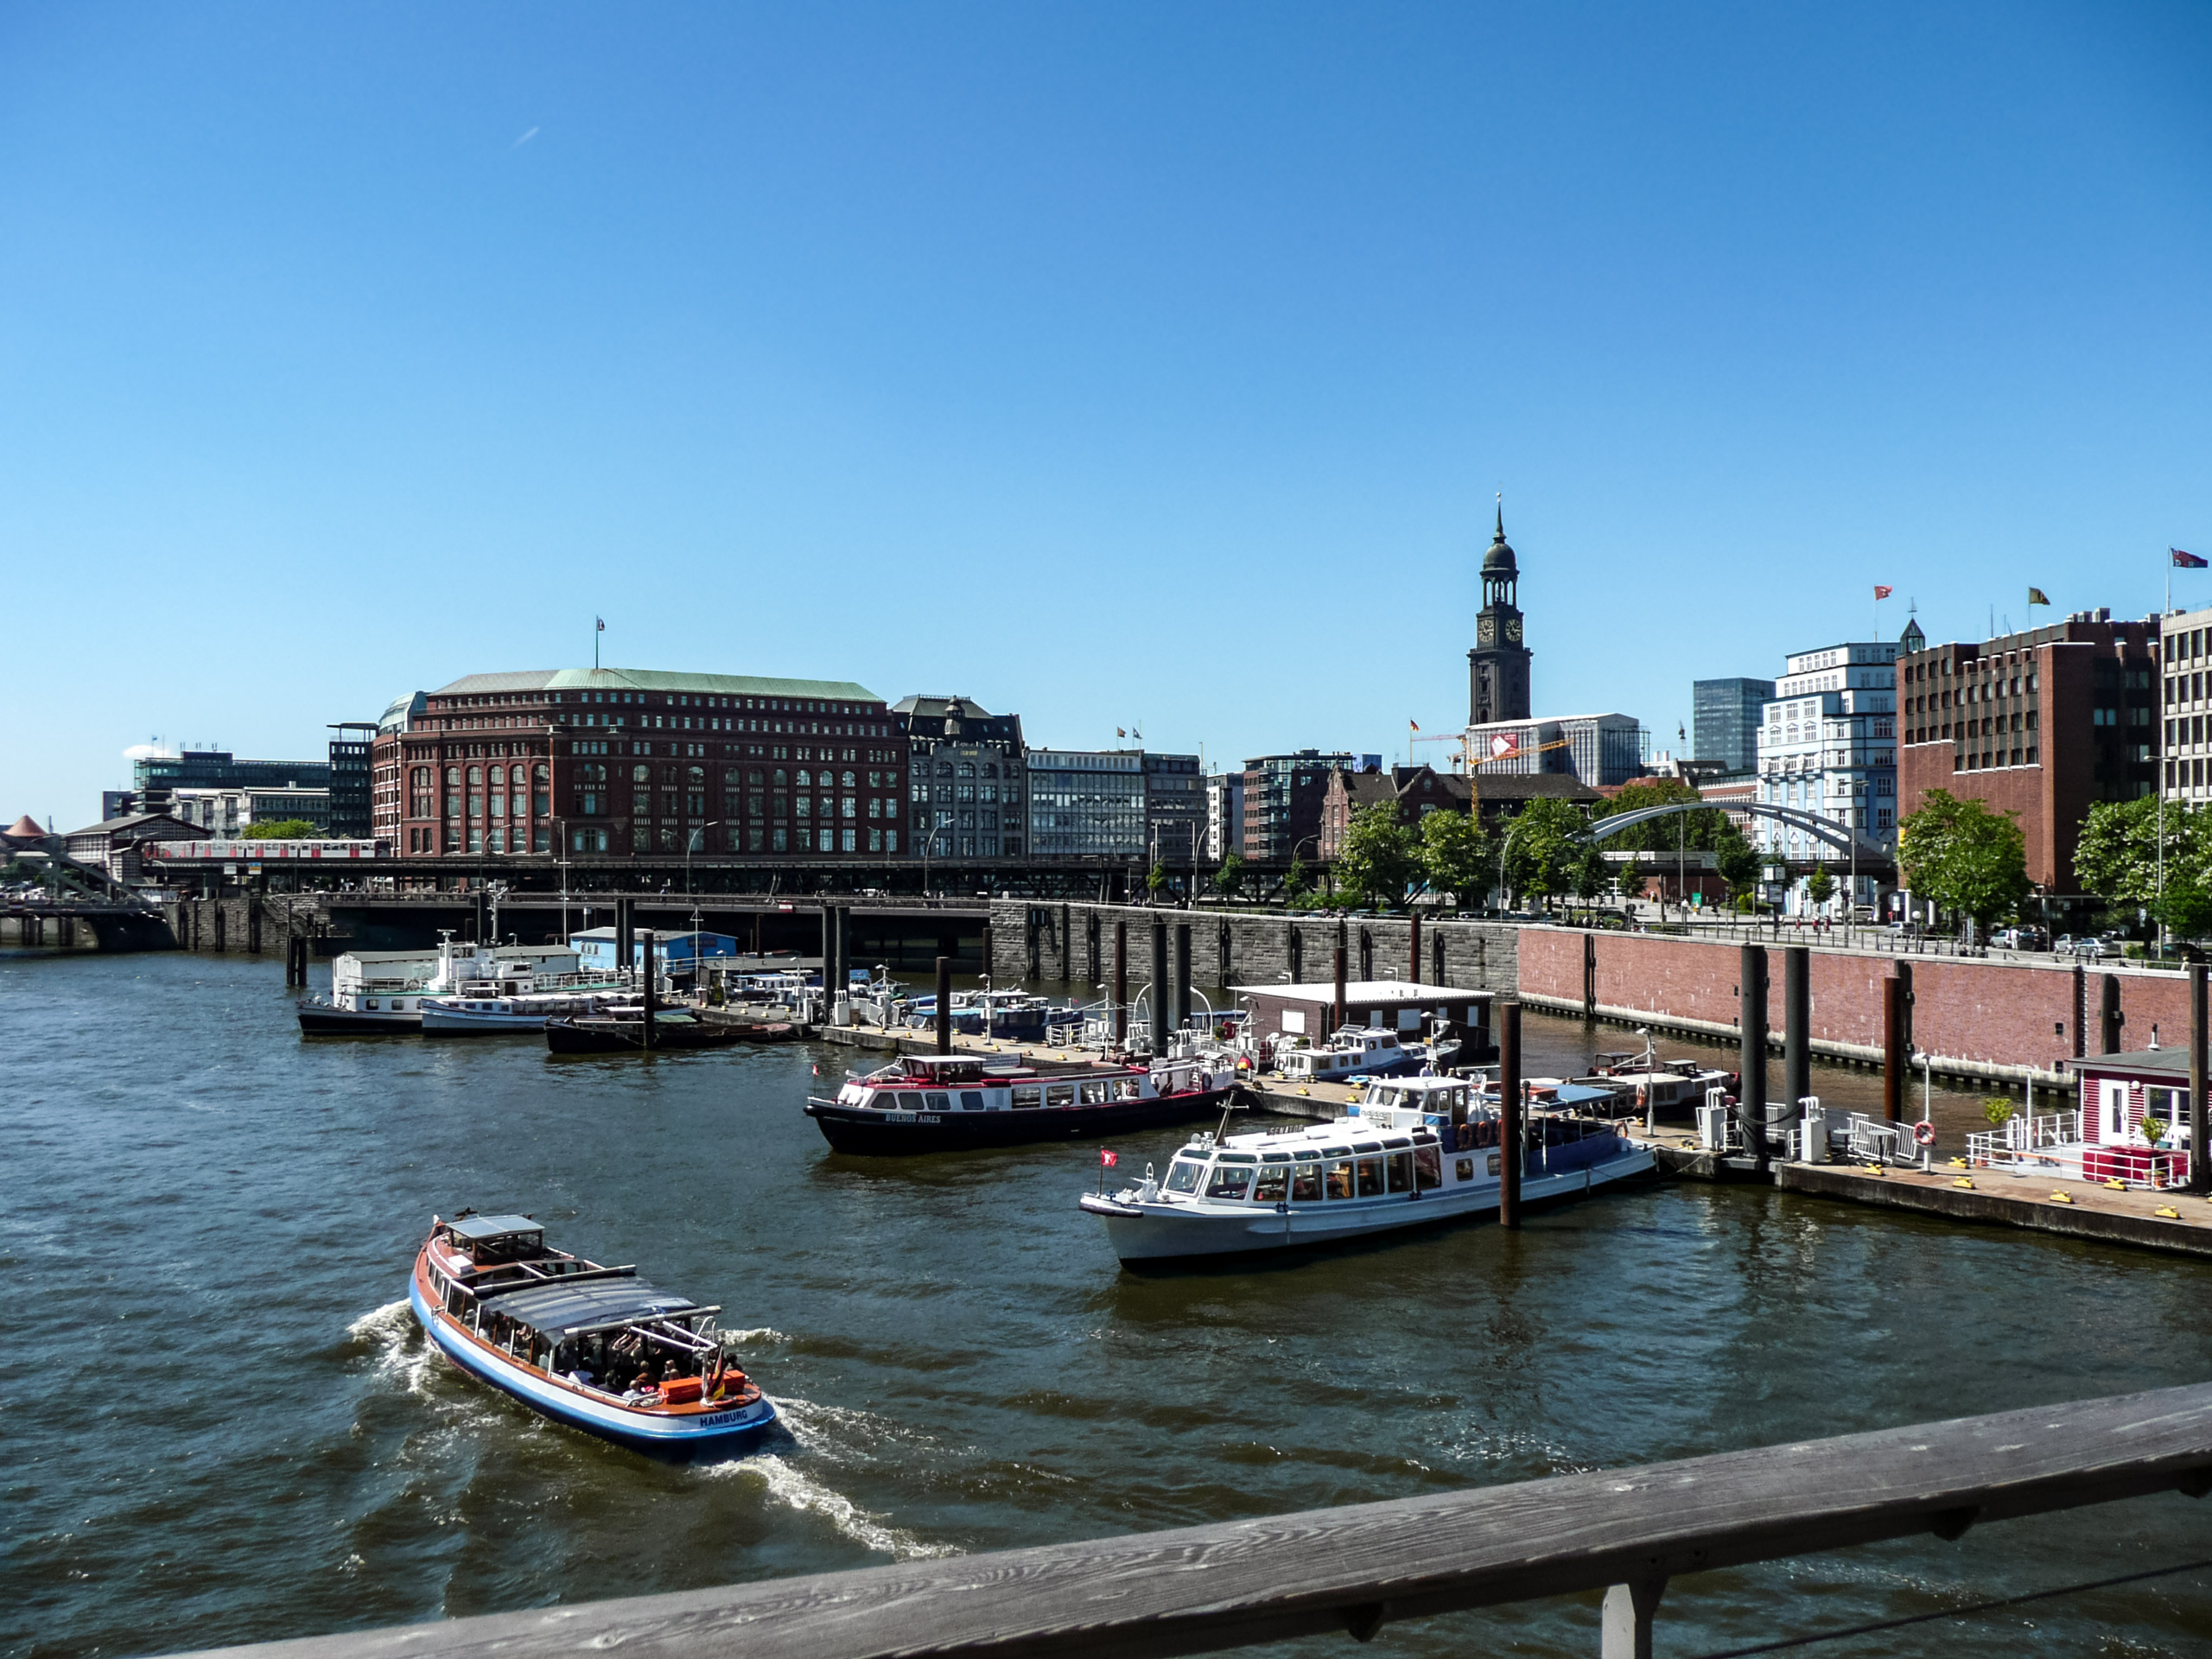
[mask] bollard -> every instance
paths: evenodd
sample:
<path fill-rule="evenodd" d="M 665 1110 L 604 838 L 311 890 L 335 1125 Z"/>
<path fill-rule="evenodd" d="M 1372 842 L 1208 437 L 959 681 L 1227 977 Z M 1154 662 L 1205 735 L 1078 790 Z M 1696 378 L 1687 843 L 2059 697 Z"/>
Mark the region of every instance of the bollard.
<path fill-rule="evenodd" d="M 1409 960 L 1408 980 L 1415 984 L 1422 982 L 1421 940 L 1421 917 L 1416 910 L 1410 918 Z"/>
<path fill-rule="evenodd" d="M 1115 926 L 1115 950 L 1113 1033 L 1116 1048 L 1126 1052 L 1128 1039 L 1128 925 L 1126 920 L 1116 920 Z"/>
<path fill-rule="evenodd" d="M 1344 1026 L 1347 1019 L 1347 953 L 1345 944 L 1340 941 L 1335 948 L 1333 970 L 1333 997 L 1332 1018 L 1329 1030 L 1331 1036 Z"/>
<path fill-rule="evenodd" d="M 951 1031 L 951 975 L 952 957 L 941 954 L 936 959 L 935 1052 L 942 1056 L 952 1052 Z"/>
<path fill-rule="evenodd" d="M 1744 1139 L 1759 1169 L 1764 1173 L 1768 1161 L 1765 1082 L 1768 978 L 1765 946 L 1747 944 L 1741 948 L 1739 995 L 1740 1080 L 1738 1116 Z"/>
<path fill-rule="evenodd" d="M 1908 1055 L 1904 1035 L 1904 985 L 1898 978 L 1893 976 L 1883 981 L 1884 1075 L 1883 1081 L 1884 1117 L 1889 1124 L 1902 1122 Z"/>
<path fill-rule="evenodd" d="M 1516 1000 L 1498 1007 L 1499 1075 L 1498 1081 L 1500 1117 L 1498 1142 L 1500 1160 L 1499 1223 L 1502 1227 L 1517 1230 L 1520 1224 L 1522 1118 L 1522 1091 L 1521 1008 Z"/>
<path fill-rule="evenodd" d="M 1150 1002 L 1150 1052 L 1155 1057 L 1166 1054 L 1170 1025 L 1168 1012 L 1168 938 L 1166 920 L 1155 918 L 1152 924 L 1151 956 L 1152 993 Z"/>
<path fill-rule="evenodd" d="M 643 1018 L 640 1045 L 644 1052 L 649 1053 L 654 1051 L 656 1033 L 655 935 L 650 929 L 638 934 L 638 945 L 640 954 Z"/>
<path fill-rule="evenodd" d="M 1183 922 L 1175 927 L 1174 998 L 1175 1029 L 1183 1030 L 1190 1026 L 1192 999 L 1192 943 L 1191 925 Z"/>

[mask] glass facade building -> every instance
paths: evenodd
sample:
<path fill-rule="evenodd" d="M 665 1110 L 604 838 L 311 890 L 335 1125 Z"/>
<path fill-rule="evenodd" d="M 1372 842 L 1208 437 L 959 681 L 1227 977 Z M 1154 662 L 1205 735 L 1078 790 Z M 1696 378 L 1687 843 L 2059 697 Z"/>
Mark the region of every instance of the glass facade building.
<path fill-rule="evenodd" d="M 1765 704 L 1776 696 L 1776 682 L 1744 677 L 1694 681 L 1693 759 L 1701 766 L 1716 766 L 1729 773 L 1748 773 L 1758 769 L 1759 734 Z"/>

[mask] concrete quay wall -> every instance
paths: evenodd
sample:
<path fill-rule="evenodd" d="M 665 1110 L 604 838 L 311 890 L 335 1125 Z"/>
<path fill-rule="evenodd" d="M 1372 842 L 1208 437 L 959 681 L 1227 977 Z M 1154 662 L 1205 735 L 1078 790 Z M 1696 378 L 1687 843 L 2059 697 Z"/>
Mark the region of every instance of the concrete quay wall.
<path fill-rule="evenodd" d="M 1402 979 L 1412 970 L 1411 923 L 1404 918 L 1339 917 L 1308 912 L 1258 912 L 1001 899 L 992 902 L 988 957 L 994 982 L 1070 981 L 1091 987 L 1109 982 L 1113 970 L 1116 924 L 1128 925 L 1131 991 L 1150 978 L 1152 926 L 1160 921 L 1169 929 L 1171 962 L 1176 928 L 1191 928 L 1192 980 L 1204 986 L 1330 981 L 1336 947 L 1344 943 L 1349 978 Z M 1508 924 L 1423 920 L 1421 930 L 1421 982 L 1509 995 L 1516 989 L 1518 926 Z"/>
<path fill-rule="evenodd" d="M 2000 960 L 1908 957 L 1915 995 L 1910 1017 L 1913 1043 L 1948 1075 L 2012 1083 L 2060 1080 L 2057 1063 L 2078 1052 L 2099 1052 L 2102 977 L 2118 981 L 2125 1048 L 2148 1047 L 2155 1025 L 2163 1045 L 2186 1041 L 2189 999 L 2185 976 L 2173 971 Z M 1522 929 L 1517 952 L 1517 986 L 1524 1001 L 1564 1012 L 1594 1011 L 1598 1016 L 1725 1039 L 1738 1033 L 1741 944 L 1732 941 L 1531 926 Z M 1883 981 L 1896 975 L 1900 960 L 1891 955 L 1815 946 L 1809 950 L 1811 1037 L 1814 1052 L 1834 1058 L 1878 1064 L 1883 1052 Z M 1784 1024 L 1784 974 L 1778 947 L 1768 943 L 1768 1019 L 1770 1042 L 1779 1047 Z"/>
<path fill-rule="evenodd" d="M 288 938 L 305 934 L 315 957 L 335 956 L 352 947 L 353 941 L 345 933 L 334 933 L 323 895 L 246 894 L 225 897 L 171 899 L 162 907 L 178 948 L 188 951 L 283 956 Z"/>

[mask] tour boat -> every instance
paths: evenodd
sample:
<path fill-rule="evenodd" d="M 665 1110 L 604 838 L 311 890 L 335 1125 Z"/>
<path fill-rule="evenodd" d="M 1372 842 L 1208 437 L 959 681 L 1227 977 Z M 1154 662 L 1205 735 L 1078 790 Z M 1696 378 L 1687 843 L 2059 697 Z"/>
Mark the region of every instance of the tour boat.
<path fill-rule="evenodd" d="M 553 1420 L 638 1450 L 678 1460 L 724 1452 L 775 1421 L 776 1409 L 731 1358 L 728 1338 L 715 1328 L 719 1308 L 656 1289 L 629 1266 L 604 1267 L 546 1247 L 542 1226 L 526 1216 L 463 1213 L 448 1222 L 437 1218 L 416 1261 L 409 1292 L 413 1313 L 431 1340 L 459 1367 Z"/>
<path fill-rule="evenodd" d="M 1391 1079 L 1374 1086 L 1356 1116 L 1294 1128 L 1216 1137 L 1202 1132 L 1174 1154 L 1163 1182 L 1148 1165 L 1142 1182 L 1112 1193 L 1084 1193 L 1079 1207 L 1104 1220 L 1110 1246 L 1124 1263 L 1267 1252 L 1357 1239 L 1400 1229 L 1494 1214 L 1499 1205 L 1502 1159 L 1499 1114 L 1479 1102 L 1474 1084 L 1449 1077 Z M 1556 1203 L 1654 1172 L 1654 1156 L 1611 1123 L 1573 1113 L 1536 1111 L 1524 1119 L 1521 1195 L 1527 1206 Z"/>
<path fill-rule="evenodd" d="M 1395 1033 L 1386 1029 L 1348 1026 L 1337 1032 L 1325 1045 L 1316 1047 L 1276 1048 L 1274 1065 L 1286 1080 L 1296 1083 L 1342 1082 L 1356 1076 L 1381 1077 L 1418 1071 L 1431 1063 L 1430 1051 L 1424 1045 L 1402 1045 Z"/>
<path fill-rule="evenodd" d="M 601 1014 L 635 998 L 635 989 L 610 979 L 567 988 L 499 995 L 464 993 L 449 996 L 423 996 L 419 1003 L 422 1031 L 425 1036 L 540 1033 L 550 1019 Z"/>
<path fill-rule="evenodd" d="M 572 947 L 457 943 L 448 934 L 431 952 L 348 952 L 334 960 L 332 992 L 300 998 L 296 1008 L 303 1035 L 422 1031 L 423 998 L 456 995 L 507 996 L 574 985 L 578 957 Z"/>
<path fill-rule="evenodd" d="M 843 1084 L 834 1099 L 810 1097 L 805 1106 L 834 1149 L 844 1153 L 888 1154 L 1001 1147 L 1052 1140 L 1118 1134 L 1179 1123 L 1219 1112 L 1236 1086 L 1234 1068 L 1188 1058 L 1127 1064 L 1105 1063 L 1044 1071 L 1015 1061 L 970 1055 L 904 1056 L 896 1065 Z"/>
<path fill-rule="evenodd" d="M 564 1054 L 639 1053 L 645 1052 L 643 1006 L 634 1002 L 595 1014 L 547 1019 L 543 1024 L 549 1051 Z M 720 1047 L 747 1039 L 744 1027 L 734 1022 L 706 1022 L 685 1009 L 655 1009 L 652 1047 L 659 1052 Z"/>
<path fill-rule="evenodd" d="M 1044 1043 L 1051 1015 L 1056 1011 L 1048 998 L 1015 991 L 975 990 L 953 993 L 948 1018 L 951 1030 L 958 1033 L 1019 1043 Z M 935 1024 L 936 998 L 932 992 L 905 1001 L 905 1024 L 912 1028 L 928 1028 Z"/>

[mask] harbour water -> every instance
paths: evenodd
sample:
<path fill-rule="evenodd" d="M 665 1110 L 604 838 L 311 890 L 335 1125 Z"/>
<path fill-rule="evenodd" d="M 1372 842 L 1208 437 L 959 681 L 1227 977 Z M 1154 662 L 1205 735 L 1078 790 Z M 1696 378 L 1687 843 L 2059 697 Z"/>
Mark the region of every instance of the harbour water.
<path fill-rule="evenodd" d="M 1518 1236 L 1478 1225 L 1268 1268 L 1142 1277 L 1122 1273 L 1072 1198 L 1096 1178 L 1092 1148 L 1055 1147 L 885 1164 L 833 1157 L 798 1108 L 817 1066 L 834 1081 L 852 1052 L 811 1046 L 627 1059 L 555 1059 L 527 1040 L 301 1039 L 274 961 L 176 956 L 0 957 L 0 1051 L 8 1056 L 0 1230 L 10 1305 L 0 1346 L 0 1650 L 29 1656 L 140 1654 L 870 1564 L 1428 1492 L 2202 1379 L 2212 1375 L 2212 1267 L 1739 1188 L 1668 1185 L 1535 1217 Z M 748 1459 L 705 1468 L 669 1468 L 544 1423 L 444 1367 L 410 1325 L 401 1296 L 429 1216 L 467 1205 L 532 1212 L 562 1244 L 722 1306 L 790 1431 Z M 2212 1556 L 2212 1504 L 2172 1496 L 1676 1582 L 1661 1611 L 1661 1651 L 1688 1656 Z M 2203 1571 L 1809 1650 L 1867 1654 L 2203 1653 L 2212 1643 L 2212 1572 Z M 1378 1649 L 1594 1654 L 1597 1604 L 1585 1598 L 1385 1628 Z M 1623 1035 L 1531 1016 L 1529 1071 L 1556 1070 Z M 1123 1174 L 1166 1159 L 1173 1131 L 1118 1144 Z M 1821 1069 L 1823 1092 L 1871 1099 L 1871 1078 Z"/>

